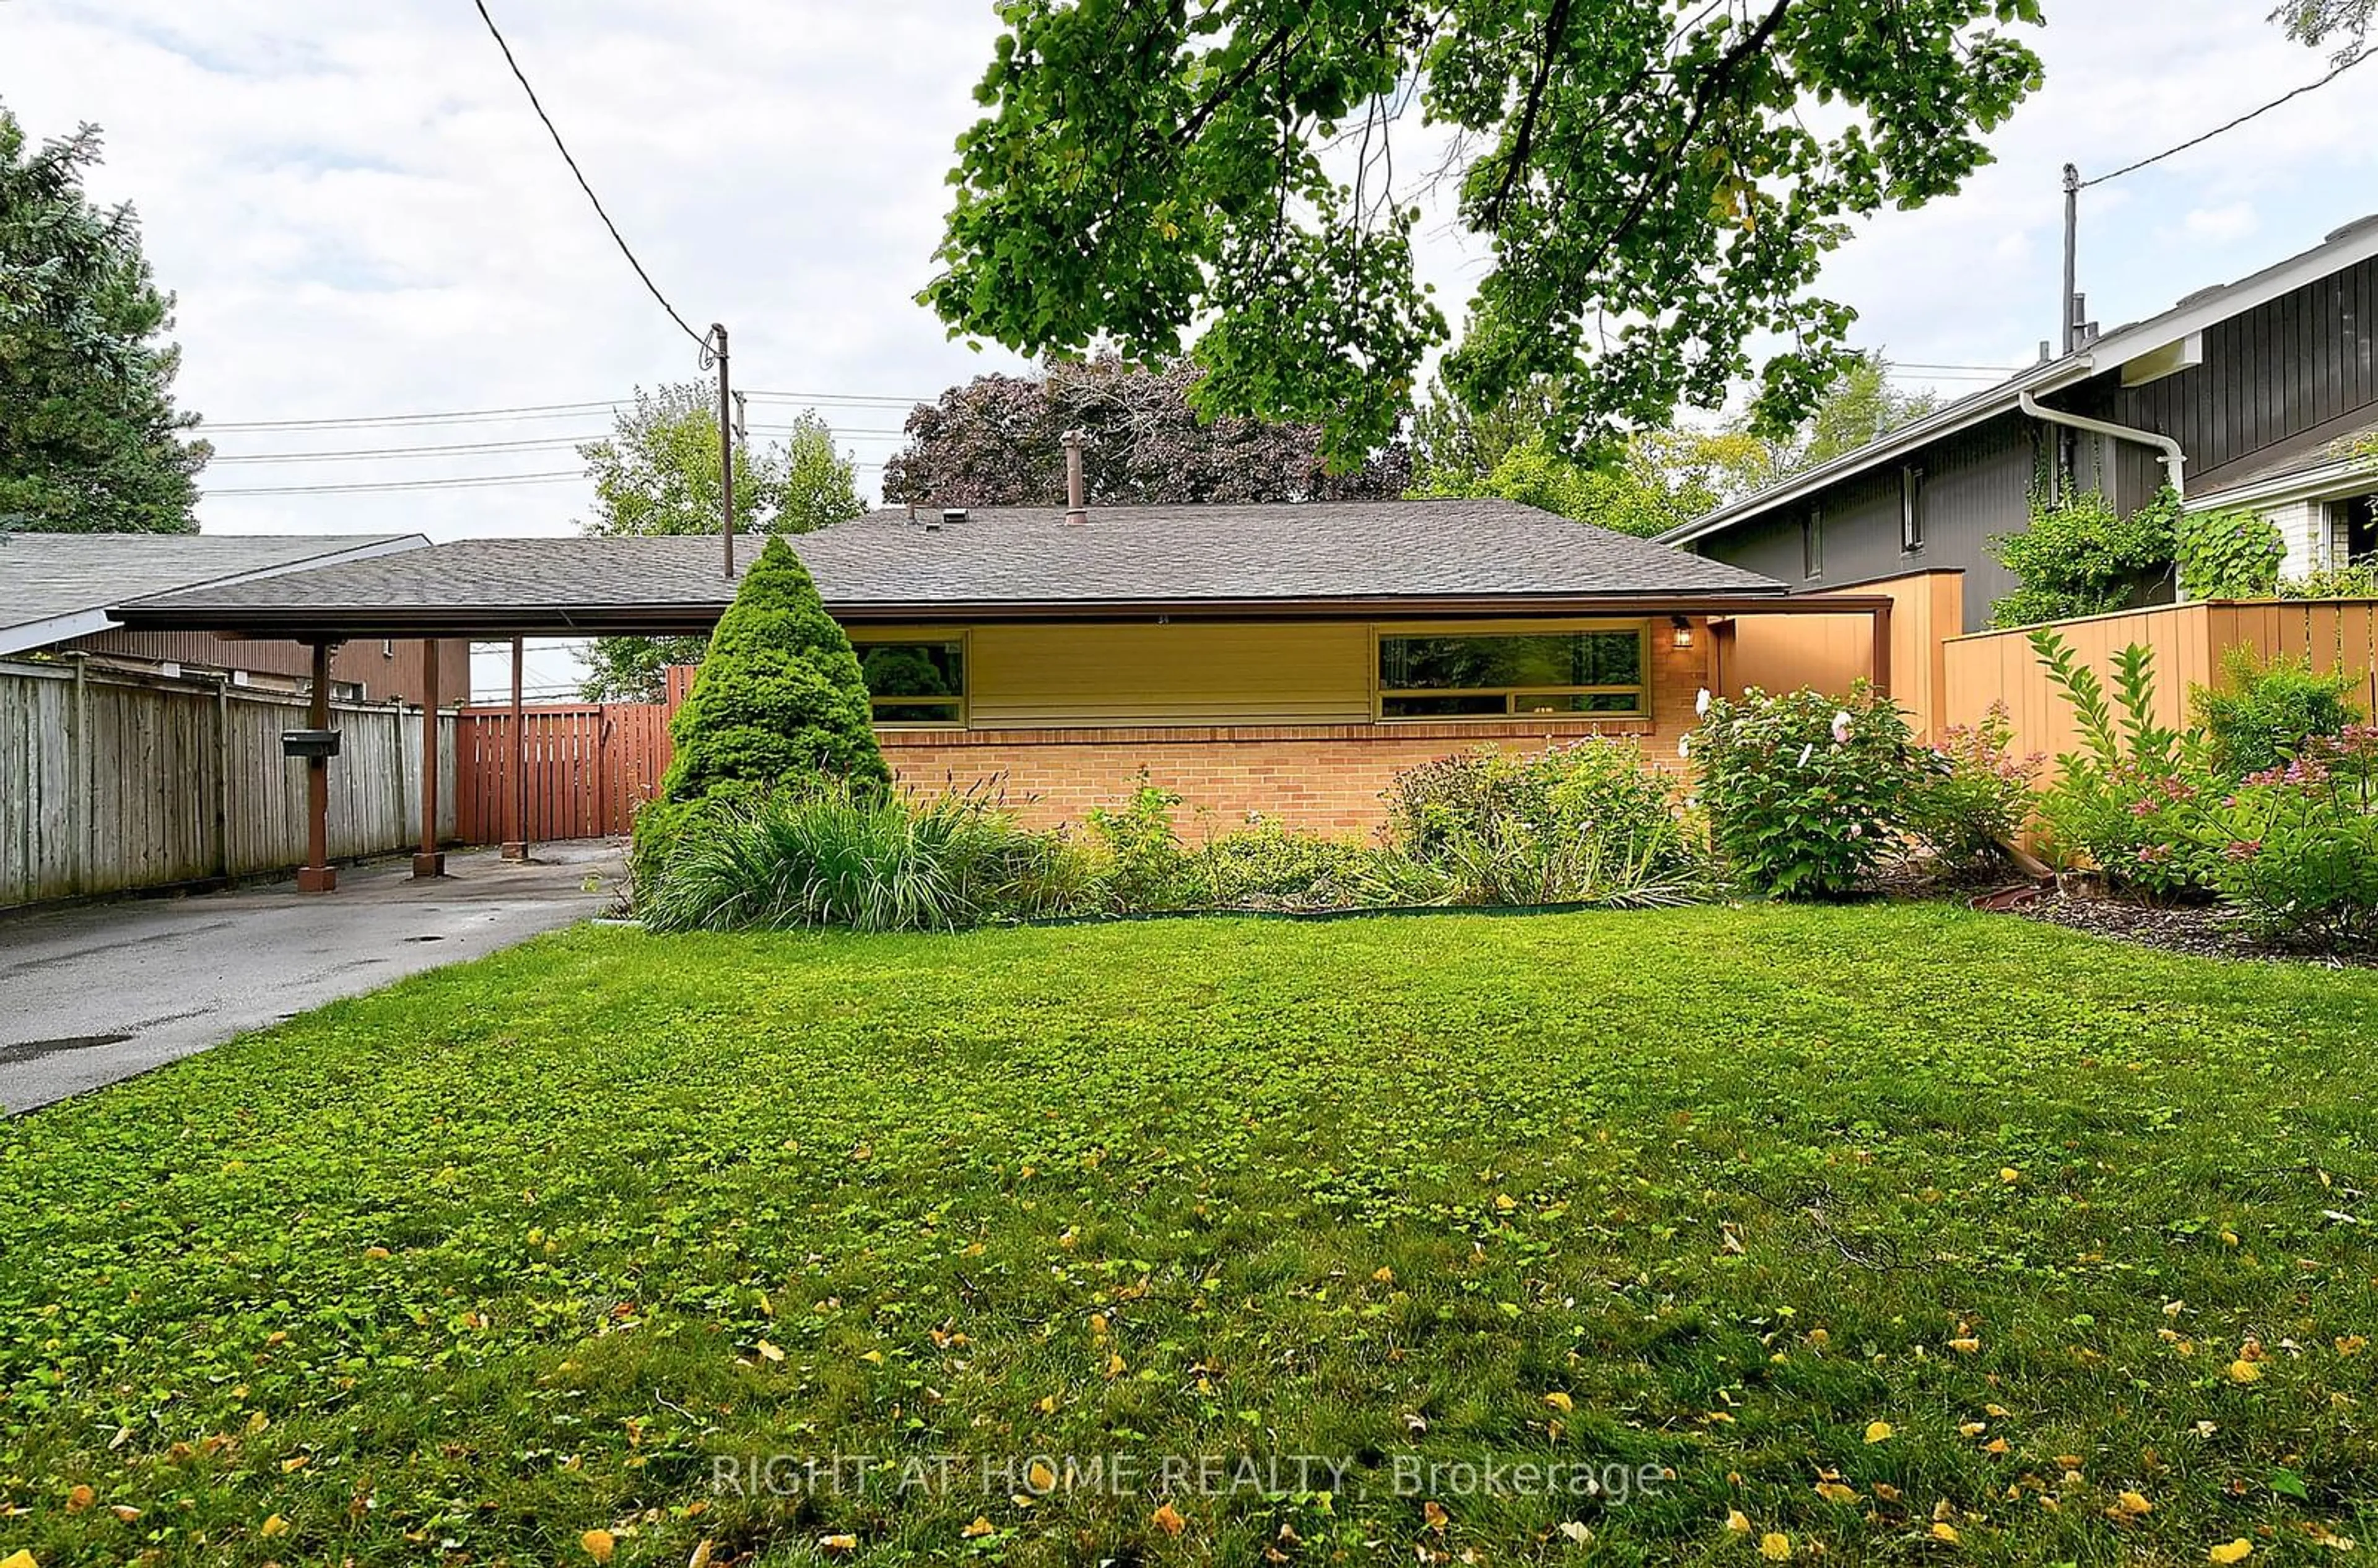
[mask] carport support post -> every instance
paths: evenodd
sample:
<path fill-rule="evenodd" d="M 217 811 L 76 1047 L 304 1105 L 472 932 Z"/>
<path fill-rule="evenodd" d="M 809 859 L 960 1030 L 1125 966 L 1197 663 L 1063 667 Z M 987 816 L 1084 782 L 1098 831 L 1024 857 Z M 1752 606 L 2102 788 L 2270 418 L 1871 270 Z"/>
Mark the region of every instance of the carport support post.
<path fill-rule="evenodd" d="M 525 833 L 527 812 L 526 746 L 523 706 L 524 639 L 517 636 L 512 640 L 511 655 L 510 758 L 511 785 L 510 806 L 510 832 L 500 847 L 500 856 L 508 860 L 527 860 L 529 852 Z"/>
<path fill-rule="evenodd" d="M 439 640 L 433 637 L 424 640 L 423 675 L 421 776 L 421 832 L 419 851 L 413 857 L 413 875 L 415 880 L 433 879 L 443 875 L 443 856 L 438 850 L 439 762 L 438 729 L 441 692 Z"/>
<path fill-rule="evenodd" d="M 300 892 L 327 893 L 336 888 L 336 873 L 328 859 L 329 757 L 318 754 L 307 757 L 307 859 L 296 877 Z M 313 642 L 308 716 L 309 728 L 318 732 L 330 728 L 330 643 L 319 640 Z"/>

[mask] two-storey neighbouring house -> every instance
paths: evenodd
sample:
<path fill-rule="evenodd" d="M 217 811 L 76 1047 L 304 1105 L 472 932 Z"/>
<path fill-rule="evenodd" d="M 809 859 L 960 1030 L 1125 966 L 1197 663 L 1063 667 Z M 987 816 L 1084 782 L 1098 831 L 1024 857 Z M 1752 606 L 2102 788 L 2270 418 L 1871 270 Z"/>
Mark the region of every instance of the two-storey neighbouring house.
<path fill-rule="evenodd" d="M 2145 502 L 2168 481 L 2180 489 L 2191 510 L 2246 508 L 2272 517 L 2287 540 L 2289 576 L 2378 554 L 2378 465 L 2354 449 L 2378 432 L 2378 215 L 2336 229 L 2321 245 L 2240 281 L 2192 293 L 2166 313 L 2091 339 L 1985 391 L 1947 405 L 1861 449 L 1815 468 L 1663 536 L 1664 542 L 1783 581 L 1802 592 L 1869 583 L 1919 570 L 1963 569 L 1965 630 L 1987 625 L 1991 604 L 2016 585 L 1989 552 L 1990 538 L 2026 527 L 2032 495 L 2067 484 L 2102 490 L 2125 512 Z"/>

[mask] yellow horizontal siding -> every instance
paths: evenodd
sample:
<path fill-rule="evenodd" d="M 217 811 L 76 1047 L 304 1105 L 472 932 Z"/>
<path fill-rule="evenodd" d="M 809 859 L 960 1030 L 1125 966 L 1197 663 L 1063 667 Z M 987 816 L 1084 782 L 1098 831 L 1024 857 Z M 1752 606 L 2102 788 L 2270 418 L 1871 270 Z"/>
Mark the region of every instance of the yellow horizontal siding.
<path fill-rule="evenodd" d="M 1366 624 L 1181 624 L 977 626 L 968 634 L 969 722 L 976 727 L 1045 727 L 1232 723 L 1319 724 L 1368 722 L 1371 717 L 1371 629 Z"/>

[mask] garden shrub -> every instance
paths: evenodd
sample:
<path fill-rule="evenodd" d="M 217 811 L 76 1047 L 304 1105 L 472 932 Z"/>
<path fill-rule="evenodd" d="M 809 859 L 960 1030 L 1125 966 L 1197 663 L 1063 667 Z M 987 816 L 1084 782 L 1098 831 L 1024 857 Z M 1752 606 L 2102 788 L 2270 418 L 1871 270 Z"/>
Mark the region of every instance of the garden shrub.
<path fill-rule="evenodd" d="M 663 796 L 679 806 L 727 789 L 736 793 L 838 779 L 859 796 L 889 785 L 889 772 L 873 733 L 871 705 L 856 656 L 845 633 L 825 611 L 811 576 L 782 538 L 771 538 L 745 576 L 733 603 L 719 621 L 690 694 L 671 723 L 676 755 L 663 781 Z"/>
<path fill-rule="evenodd" d="M 1699 902 L 1707 896 L 1709 881 L 1701 857 L 1692 853 L 1684 825 L 1673 817 L 1644 832 L 1604 832 L 1590 820 L 1565 820 L 1544 831 L 1508 816 L 1449 840 L 1436 860 L 1375 870 L 1371 885 L 1384 893 L 1414 904 L 1504 906 L 1573 904 L 1609 908 L 1668 907 Z"/>
<path fill-rule="evenodd" d="M 2120 610 L 2131 604 L 2144 587 L 2173 566 L 2179 498 L 2168 488 L 2125 518 L 2103 494 L 2094 490 L 2074 494 L 2054 506 L 2035 496 L 2027 530 L 1992 538 L 1988 545 L 1995 558 L 2020 580 L 2019 589 L 1992 604 L 1991 625 L 2011 628 Z"/>
<path fill-rule="evenodd" d="M 2251 927 L 2267 937 L 2334 947 L 2367 947 L 2378 942 L 2378 726 L 2355 724 L 2337 736 L 2312 736 L 2288 764 L 2247 775 L 2235 791 L 2206 809 L 2204 825 L 2217 888 Z"/>
<path fill-rule="evenodd" d="M 2336 736 L 2363 715 L 2348 697 L 2360 684 L 2351 672 L 2315 673 L 2307 657 L 2280 655 L 2264 663 L 2252 646 L 2242 644 L 2227 649 L 2221 658 L 2227 688 L 2192 688 L 2192 710 L 2208 735 L 2214 765 L 2232 778 L 2285 765 L 2312 736 Z"/>
<path fill-rule="evenodd" d="M 1809 689 L 1772 695 L 1753 688 L 1739 699 L 1717 699 L 1690 739 L 1713 845 L 1730 873 L 1747 890 L 1782 898 L 1824 899 L 1849 895 L 1866 883 L 1903 827 L 1922 772 L 1906 722 L 1895 706 L 1862 680 L 1844 700 Z"/>
<path fill-rule="evenodd" d="M 1909 827 L 1950 872 L 1976 874 L 2002 868 L 2029 820 L 2038 798 L 2034 784 L 2046 758 L 2041 754 L 2018 755 L 2012 749 L 2012 725 L 2004 702 L 1993 701 L 1979 724 L 1948 726 L 1910 800 Z"/>
<path fill-rule="evenodd" d="M 1633 741 L 1599 738 L 1554 747 L 1531 755 L 1510 755 L 1487 747 L 1401 771 L 1383 794 L 1388 811 L 1387 840 L 1404 854 L 1424 861 L 1444 859 L 1460 844 L 1486 841 L 1514 822 L 1539 838 L 1566 841 L 1583 829 L 1621 842 L 1629 858 L 1651 846 L 1660 869 L 1675 869 L 1696 857 L 1688 835 L 1675 832 L 1675 785 L 1667 775 L 1647 765 Z"/>
<path fill-rule="evenodd" d="M 1362 844 L 1289 828 L 1261 820 L 1211 839 L 1189 858 L 1183 879 L 1194 887 L 1199 903 L 1217 908 L 1324 909 L 1353 906 L 1361 901 L 1366 872 L 1376 851 Z"/>
<path fill-rule="evenodd" d="M 1100 853 L 1099 880 L 1109 905 L 1123 913 L 1183 908 L 1194 900 L 1186 857 L 1174 825 L 1172 812 L 1182 802 L 1180 795 L 1152 786 L 1144 770 L 1138 785 L 1128 803 L 1118 810 L 1094 807 L 1086 816 L 1093 843 Z"/>
<path fill-rule="evenodd" d="M 2190 600 L 2266 598 L 2276 592 L 2286 553 L 2284 538 L 2276 525 L 2266 517 L 2249 509 L 2180 515 L 2175 525 L 2174 547 L 2180 591 Z"/>
<path fill-rule="evenodd" d="M 738 802 L 713 796 L 680 832 L 672 854 L 657 868 L 640 904 L 648 926 L 661 931 L 759 929 L 839 926 L 864 931 L 960 929 L 993 918 L 1039 916 L 1080 908 L 1092 894 L 1092 873 L 1078 850 L 1055 834 L 1027 832 L 979 796 L 952 794 L 923 801 L 833 781 L 805 789 L 783 789 Z"/>
<path fill-rule="evenodd" d="M 2038 808 L 2055 856 L 2069 863 L 2077 851 L 2116 887 L 2159 898 L 2201 895 L 2214 887 L 2214 862 L 2191 827 L 2215 781 L 2200 738 L 2173 730 L 2156 720 L 2151 650 L 2132 643 L 2116 654 L 2116 688 L 2111 697 L 2096 671 L 2082 664 L 2060 633 L 2045 627 L 2032 633 L 2030 643 L 2074 712 L 2084 748 L 2059 756 L 2060 778 L 2042 796 Z"/>

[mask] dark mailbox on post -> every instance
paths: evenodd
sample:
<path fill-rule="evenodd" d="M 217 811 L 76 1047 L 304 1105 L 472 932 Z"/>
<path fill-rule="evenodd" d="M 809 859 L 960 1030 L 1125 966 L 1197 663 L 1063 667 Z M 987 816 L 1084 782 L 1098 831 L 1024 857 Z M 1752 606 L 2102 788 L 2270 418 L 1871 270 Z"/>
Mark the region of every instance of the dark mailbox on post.
<path fill-rule="evenodd" d="M 340 731 L 333 729 L 294 729 L 282 732 L 282 743 L 284 756 L 308 759 L 335 757 L 340 753 Z"/>

